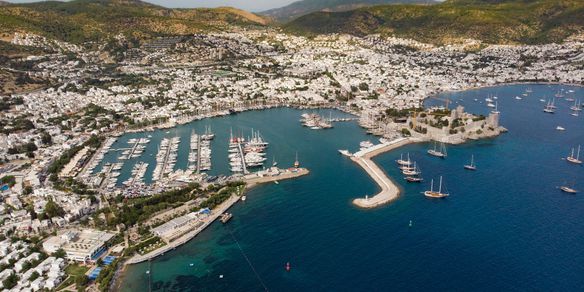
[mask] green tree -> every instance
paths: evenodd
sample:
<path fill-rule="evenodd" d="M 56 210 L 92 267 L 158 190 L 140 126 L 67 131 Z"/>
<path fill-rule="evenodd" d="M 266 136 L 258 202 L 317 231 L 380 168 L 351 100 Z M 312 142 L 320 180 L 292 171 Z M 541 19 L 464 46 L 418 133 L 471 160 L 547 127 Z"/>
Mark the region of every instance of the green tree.
<path fill-rule="evenodd" d="M 30 282 L 31 280 L 31 282 L 38 278 L 40 276 L 38 272 L 36 271 L 34 271 L 31 275 L 29 279 Z"/>
<path fill-rule="evenodd" d="M 49 199 L 49 200 L 45 206 L 45 214 L 50 218 L 57 216 L 63 216 L 65 213 L 62 207 L 60 206 L 51 199 Z"/>
<path fill-rule="evenodd" d="M 65 258 L 66 256 L 66 252 L 61 248 L 59 249 L 52 254 L 53 257 L 60 258 Z"/>
<path fill-rule="evenodd" d="M 85 287 L 85 286 L 88 282 L 88 277 L 85 275 L 78 275 L 75 280 L 76 286 L 78 288 L 80 288 Z"/>
<path fill-rule="evenodd" d="M 10 289 L 17 285 L 18 279 L 18 277 L 14 274 L 12 274 L 2 281 L 2 283 L 5 289 Z"/>

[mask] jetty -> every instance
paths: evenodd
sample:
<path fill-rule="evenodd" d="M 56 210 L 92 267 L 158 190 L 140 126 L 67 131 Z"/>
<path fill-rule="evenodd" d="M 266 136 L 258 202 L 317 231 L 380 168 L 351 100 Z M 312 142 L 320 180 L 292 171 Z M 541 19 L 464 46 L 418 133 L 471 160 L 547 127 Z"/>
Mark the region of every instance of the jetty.
<path fill-rule="evenodd" d="M 305 168 L 298 168 L 280 169 L 273 167 L 264 171 L 260 171 L 244 176 L 244 180 L 248 189 L 253 187 L 259 184 L 277 181 L 295 178 L 309 174 L 311 172 Z"/>
<path fill-rule="evenodd" d="M 212 223 L 240 199 L 240 196 L 234 193 L 231 197 L 214 209 L 209 217 L 205 218 L 203 224 L 197 228 L 187 233 L 176 239 L 164 246 L 149 253 L 142 255 L 137 255 L 129 259 L 125 264 L 135 264 L 149 260 L 150 260 L 174 249 L 179 246 L 184 244 L 189 241 L 197 235 Z"/>
<path fill-rule="evenodd" d="M 143 255 L 135 255 L 124 263 L 127 265 L 135 264 L 150 260 L 166 253 L 186 243 L 196 236 L 222 215 L 232 206 L 239 201 L 243 192 L 240 193 L 233 195 L 214 209 L 213 209 L 208 217 L 204 219 L 202 224 L 192 230 L 185 233 L 179 237 L 169 242 L 165 245 L 155 250 Z M 305 168 L 299 168 L 279 169 L 273 166 L 272 168 L 254 173 L 244 176 L 244 180 L 246 183 L 246 188 L 248 189 L 260 184 L 281 180 L 289 179 L 309 174 L 309 170 Z M 190 205 L 184 205 L 187 206 L 190 208 Z"/>
<path fill-rule="evenodd" d="M 411 143 L 416 142 L 411 138 L 399 138 L 394 140 L 376 145 L 359 151 L 351 155 L 350 158 L 367 172 L 380 187 L 381 191 L 372 197 L 358 198 L 353 200 L 353 204 L 362 208 L 373 208 L 390 202 L 399 196 L 400 192 L 398 187 L 372 159 L 373 157 Z"/>

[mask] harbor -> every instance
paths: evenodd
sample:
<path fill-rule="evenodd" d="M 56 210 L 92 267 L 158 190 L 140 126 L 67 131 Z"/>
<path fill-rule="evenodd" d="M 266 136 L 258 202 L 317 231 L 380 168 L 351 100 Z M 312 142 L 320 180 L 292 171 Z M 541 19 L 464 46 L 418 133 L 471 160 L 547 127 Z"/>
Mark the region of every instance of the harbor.
<path fill-rule="evenodd" d="M 563 287 L 575 287 L 578 272 L 549 263 L 549 257 L 537 251 L 554 245 L 558 238 L 570 243 L 568 250 L 557 250 L 562 265 L 572 266 L 579 260 L 572 257 L 580 247 L 576 227 L 580 221 L 582 193 L 571 195 L 555 187 L 564 184 L 580 190 L 581 168 L 565 160 L 574 148 L 574 158 L 581 143 L 582 123 L 567 110 L 574 103 L 556 102 L 558 108 L 555 115 L 544 115 L 538 97 L 555 93 L 557 89 L 541 92 L 541 86 L 532 85 L 534 93 L 520 100 L 513 98 L 522 94 L 525 86 L 486 89 L 449 94 L 449 99 L 464 105 L 468 112 L 487 115 L 493 109 L 472 100 L 492 94 L 497 96 L 502 125 L 509 129 L 509 133 L 491 139 L 471 140 L 463 144 L 447 144 L 447 157 L 443 160 L 426 152 L 434 147 L 434 141 L 411 143 L 375 156 L 371 159 L 399 189 L 398 199 L 376 208 L 361 208 L 352 203 L 355 198 L 379 193 L 381 187 L 361 166 L 339 154 L 338 149 L 347 149 L 349 153 L 359 153 L 361 140 L 377 143 L 377 138 L 367 134 L 354 122 L 338 123 L 331 130 L 314 131 L 298 124 L 302 110 L 274 109 L 262 112 L 250 112 L 218 118 L 221 122 L 212 123 L 216 137 L 213 143 L 213 169 L 209 174 L 231 173 L 227 153 L 230 128 L 236 133 L 248 135 L 257 129 L 270 144 L 266 152 L 269 162 L 275 155 L 279 165 L 293 165 L 297 151 L 302 166 L 310 169 L 310 175 L 291 180 L 265 183 L 246 192 L 247 200 L 233 205 L 228 211 L 234 216 L 226 225 L 217 222 L 186 243 L 150 261 L 129 266 L 121 291 L 148 290 L 146 270 L 151 270 L 153 289 L 189 289 L 204 286 L 252 291 L 258 289 L 257 279 L 250 277 L 250 268 L 231 238 L 231 230 L 271 291 L 310 290 L 314 282 L 332 282 L 324 288 L 355 285 L 363 289 L 379 289 L 393 285 L 403 289 L 414 281 L 430 281 L 433 286 L 447 289 L 452 286 L 424 273 L 429 268 L 446 273 L 478 274 L 480 280 L 471 281 L 452 279 L 459 286 L 470 290 L 493 278 L 488 275 L 502 276 L 499 263 L 526 264 L 535 259 L 539 265 L 517 274 L 523 284 L 512 281 L 505 288 L 552 288 L 543 273 L 566 274 L 572 280 Z M 409 152 L 410 159 L 424 172 L 424 182 L 408 184 L 396 164 L 402 154 L 405 160 Z M 348 259 L 347 267 L 323 268 L 323 261 L 341 257 L 352 251 L 362 256 Z M 489 247 L 466 245 L 469 261 L 450 256 L 460 250 L 460 242 L 468 242 L 469 238 L 474 242 L 489 242 Z M 153 138 L 177 135 L 188 137 L 192 129 L 179 127 L 174 131 L 153 133 Z M 423 193 L 432 189 L 439 190 L 441 176 L 443 181 L 442 192 L 450 194 L 445 200 L 426 197 Z M 551 234 L 533 241 L 533 226 Z M 388 261 L 405 263 L 408 271 L 387 266 Z M 463 167 L 469 163 L 477 166 L 477 171 L 468 171 Z M 287 261 L 293 265 L 290 274 L 283 273 Z M 549 143 L 539 144 L 532 142 L 545 137 Z M 554 128 L 562 124 L 567 130 L 561 133 Z M 298 280 L 287 278 L 299 274 L 307 275 Z M 197 133 L 203 133 L 205 121 L 197 129 Z M 497 260 L 485 264 L 484 256 Z M 515 184 L 504 183 L 512 176 Z M 396 252 L 387 253 L 387 244 Z M 533 274 L 542 275 L 534 283 Z M 325 248 L 330 257 L 322 258 Z M 320 116 L 327 116 L 329 111 L 321 111 Z M 420 260 L 420 252 L 427 256 Z M 379 280 L 371 283 L 371 276 Z M 518 244 L 509 244 L 510 238 Z"/>
<path fill-rule="evenodd" d="M 168 139 L 163 139 L 160 145 L 159 150 L 156 157 L 156 167 L 154 170 L 152 179 L 155 181 L 160 180 L 172 172 L 176 163 L 178 147 L 178 145 L 180 142 L 180 137 L 175 137 Z"/>
<path fill-rule="evenodd" d="M 374 157 L 381 154 L 415 142 L 413 139 L 407 138 L 399 138 L 395 140 L 375 145 L 361 150 L 353 154 L 348 153 L 344 155 L 351 157 L 349 158 L 356 163 L 367 172 L 367 173 L 376 183 L 380 189 L 378 193 L 370 197 L 353 199 L 353 204 L 362 208 L 374 208 L 388 203 L 394 200 L 399 196 L 400 192 L 399 188 L 392 180 L 372 159 Z"/>
<path fill-rule="evenodd" d="M 143 255 L 136 255 L 125 262 L 126 266 L 151 260 L 168 252 L 188 242 L 204 230 L 211 224 L 219 218 L 223 219 L 222 216 L 235 204 L 242 198 L 245 190 L 241 190 L 239 194 L 232 194 L 229 198 L 214 209 L 209 212 L 208 216 L 198 222 L 193 230 L 186 230 L 179 236 L 170 240 L 163 246 L 155 250 Z M 245 176 L 243 181 L 246 183 L 245 188 L 250 189 L 260 184 L 284 180 L 295 178 L 309 174 L 309 170 L 305 168 L 298 168 L 280 169 L 273 167 L 268 170 L 255 173 Z M 227 220 L 231 219 L 230 215 Z"/>

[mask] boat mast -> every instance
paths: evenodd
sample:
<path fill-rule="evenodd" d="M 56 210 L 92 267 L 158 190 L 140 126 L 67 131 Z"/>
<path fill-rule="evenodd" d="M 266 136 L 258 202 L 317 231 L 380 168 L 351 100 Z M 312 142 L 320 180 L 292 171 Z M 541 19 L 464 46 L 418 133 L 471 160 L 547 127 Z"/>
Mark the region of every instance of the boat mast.
<path fill-rule="evenodd" d="M 441 194 L 442 180 L 442 176 L 440 176 L 440 177 L 439 192 L 437 192 Z"/>

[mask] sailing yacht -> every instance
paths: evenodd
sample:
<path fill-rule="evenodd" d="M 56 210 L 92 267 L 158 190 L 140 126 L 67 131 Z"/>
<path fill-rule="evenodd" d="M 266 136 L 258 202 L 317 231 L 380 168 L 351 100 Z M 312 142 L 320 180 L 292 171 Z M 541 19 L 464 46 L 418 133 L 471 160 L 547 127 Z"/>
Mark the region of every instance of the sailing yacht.
<path fill-rule="evenodd" d="M 496 100 L 495 105 L 495 109 L 491 111 L 491 113 L 496 114 L 500 114 L 500 111 L 498 111 L 498 103 Z"/>
<path fill-rule="evenodd" d="M 440 176 L 439 190 L 438 191 L 434 191 L 433 188 L 433 178 L 431 181 L 431 190 L 423 192 L 426 197 L 437 198 L 444 198 L 448 196 L 450 194 L 446 193 L 442 193 L 442 176 Z"/>
<path fill-rule="evenodd" d="M 476 166 L 474 162 L 474 155 L 471 156 L 471 160 L 470 164 L 466 165 L 464 165 L 464 168 L 468 170 L 472 170 L 472 171 L 476 170 Z"/>
<path fill-rule="evenodd" d="M 575 101 L 574 105 L 570 107 L 571 110 L 576 111 L 582 111 L 581 105 L 580 101 Z"/>
<path fill-rule="evenodd" d="M 201 137 L 202 140 L 213 140 L 214 136 L 215 136 L 213 132 L 212 134 L 211 128 L 210 126 L 206 126 L 205 128 L 205 132 Z"/>
<path fill-rule="evenodd" d="M 410 158 L 409 156 L 409 152 L 407 155 L 407 160 L 404 160 L 403 157 L 403 153 L 402 153 L 399 160 L 396 160 L 397 164 L 401 166 L 410 166 L 411 164 Z"/>
<path fill-rule="evenodd" d="M 572 148 L 571 155 L 566 158 L 567 161 L 571 163 L 578 164 L 582 164 L 582 162 L 583 161 L 579 160 L 580 147 L 581 149 L 580 144 L 577 149 L 577 153 L 575 158 L 574 155 L 574 148 Z"/>
<path fill-rule="evenodd" d="M 435 140 L 434 147 L 434 148 L 427 151 L 430 155 L 442 158 L 444 158 L 448 155 L 446 153 L 446 149 L 443 142 L 441 144 L 439 151 L 437 148 L 437 143 Z"/>
<path fill-rule="evenodd" d="M 413 169 L 405 170 L 402 171 L 403 174 L 406 175 L 404 178 L 407 182 L 419 182 L 423 181 L 422 177 L 420 176 L 421 174 L 421 172 L 417 166 L 415 162 L 414 163 Z"/>
<path fill-rule="evenodd" d="M 543 111 L 546 113 L 552 113 L 552 115 L 555 111 L 555 106 L 553 102 L 553 99 L 552 101 L 548 101 L 547 105 L 544 107 Z"/>
<path fill-rule="evenodd" d="M 412 169 L 406 169 L 402 170 L 402 173 L 407 176 L 415 176 L 421 174 L 421 173 L 417 167 L 416 162 L 414 162 L 413 167 Z"/>

